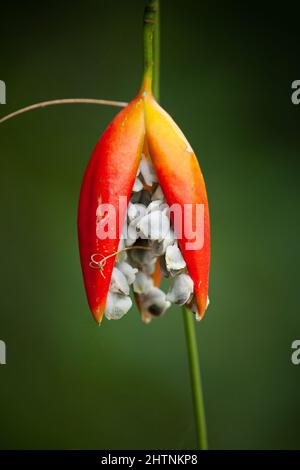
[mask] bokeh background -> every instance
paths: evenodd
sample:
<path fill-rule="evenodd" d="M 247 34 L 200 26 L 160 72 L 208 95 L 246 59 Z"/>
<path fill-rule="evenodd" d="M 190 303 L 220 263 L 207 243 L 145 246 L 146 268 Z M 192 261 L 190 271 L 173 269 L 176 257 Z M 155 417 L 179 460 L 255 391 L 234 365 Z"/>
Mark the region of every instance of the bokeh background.
<path fill-rule="evenodd" d="M 291 104 L 291 82 L 299 78 L 299 22 L 295 3 L 264 5 L 253 2 L 227 2 L 222 7 L 212 2 L 162 0 L 161 102 L 180 125 L 198 154 L 209 192 L 212 226 L 211 304 L 205 320 L 197 326 L 206 403 L 210 449 L 300 449 L 300 368 L 291 364 L 291 342 L 300 337 L 299 289 L 299 137 L 300 107 Z M 191 396 L 182 317 L 178 307 L 147 327 L 140 322 L 136 309 L 118 322 L 105 322 L 97 328 L 87 308 L 78 256 L 76 226 L 77 201 L 82 175 L 95 144 L 117 109 L 96 106 L 68 105 L 33 112 L 0 126 L 0 209 L 1 213 L 0 338 L 7 343 L 7 365 L 0 367 L 0 444 L 1 449 L 118 449 L 183 449 L 195 446 Z M 142 29 L 143 1 L 22 1 L 1 2 L 0 57 L 0 78 L 7 84 L 7 105 L 0 105 L 0 117 L 26 104 L 63 97 L 88 97 L 129 100 L 139 88 L 142 69 Z"/>

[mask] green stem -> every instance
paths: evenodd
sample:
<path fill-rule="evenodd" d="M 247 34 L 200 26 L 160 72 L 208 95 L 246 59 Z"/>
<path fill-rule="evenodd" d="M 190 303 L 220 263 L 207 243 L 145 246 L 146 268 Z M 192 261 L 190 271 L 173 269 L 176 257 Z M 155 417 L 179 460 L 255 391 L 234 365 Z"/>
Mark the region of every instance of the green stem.
<path fill-rule="evenodd" d="M 159 31 L 158 33 L 159 25 L 158 21 L 159 19 L 159 0 L 148 0 L 145 10 L 144 17 L 144 86 L 143 84 L 145 90 L 151 90 L 152 86 L 153 74 L 154 78 L 155 91 L 158 92 L 158 88 L 159 86 L 158 82 L 159 56 Z M 155 71 L 153 71 L 154 65 L 155 60 Z"/>
<path fill-rule="evenodd" d="M 160 0 L 157 0 L 156 15 L 156 19 L 154 33 L 153 41 L 154 55 L 154 60 L 153 81 L 153 94 L 156 100 L 159 101 L 160 95 Z"/>
<path fill-rule="evenodd" d="M 194 407 L 197 435 L 197 447 L 201 450 L 208 450 L 207 437 L 206 424 L 204 402 L 202 388 L 200 368 L 196 334 L 194 317 L 191 311 L 184 306 L 183 309 L 183 313 L 189 362 Z"/>

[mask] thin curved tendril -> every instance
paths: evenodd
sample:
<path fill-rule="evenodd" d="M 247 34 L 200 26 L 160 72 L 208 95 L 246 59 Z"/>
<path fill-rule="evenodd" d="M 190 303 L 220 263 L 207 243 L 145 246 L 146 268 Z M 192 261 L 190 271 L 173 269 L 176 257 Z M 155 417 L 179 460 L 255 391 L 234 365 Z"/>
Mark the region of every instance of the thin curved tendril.
<path fill-rule="evenodd" d="M 99 269 L 102 276 L 105 278 L 105 276 L 103 272 L 103 270 L 106 264 L 106 260 L 123 252 L 128 251 L 134 249 L 151 250 L 151 247 L 147 247 L 141 246 L 136 245 L 136 246 L 127 247 L 123 249 L 113 253 L 105 257 L 100 253 L 96 253 L 92 255 L 91 256 L 91 260 L 89 264 L 89 266 L 93 269 Z M 100 261 L 96 261 L 95 258 L 100 256 L 102 258 Z"/>
<path fill-rule="evenodd" d="M 125 107 L 129 103 L 123 102 L 110 100 L 77 98 L 71 98 L 69 99 L 61 99 L 46 101 L 34 104 L 20 109 L 8 115 L 7 115 L 0 119 L 0 124 L 1 124 L 17 116 L 27 112 L 33 110 L 55 105 L 68 104 L 89 104 L 104 105 L 118 107 Z"/>

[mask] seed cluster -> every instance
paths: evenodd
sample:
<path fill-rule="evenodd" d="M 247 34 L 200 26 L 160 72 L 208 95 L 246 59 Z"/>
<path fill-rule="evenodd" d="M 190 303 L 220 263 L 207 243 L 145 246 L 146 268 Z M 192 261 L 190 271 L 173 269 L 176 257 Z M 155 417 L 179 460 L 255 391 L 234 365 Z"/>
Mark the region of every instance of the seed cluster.
<path fill-rule="evenodd" d="M 132 305 L 132 301 L 130 297 L 130 285 L 134 292 L 145 322 L 149 322 L 152 318 L 164 314 L 172 303 L 180 305 L 188 304 L 196 314 L 193 296 L 194 284 L 186 269 L 186 264 L 179 247 L 173 230 L 170 218 L 170 210 L 158 181 L 151 161 L 143 155 L 134 185 L 132 195 L 128 207 L 126 219 L 119 247 L 119 251 L 113 271 L 106 305 L 105 316 L 109 319 L 119 319 L 129 311 Z M 171 284 L 167 295 L 155 285 L 155 275 L 159 263 L 161 275 L 171 279 Z M 131 247 L 126 251 L 121 250 Z"/>

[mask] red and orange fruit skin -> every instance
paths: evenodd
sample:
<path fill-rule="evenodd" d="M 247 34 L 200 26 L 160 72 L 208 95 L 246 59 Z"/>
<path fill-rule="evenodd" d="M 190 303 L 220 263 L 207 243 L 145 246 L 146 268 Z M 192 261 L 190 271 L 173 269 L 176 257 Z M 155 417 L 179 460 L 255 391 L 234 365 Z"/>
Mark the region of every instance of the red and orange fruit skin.
<path fill-rule="evenodd" d="M 194 282 L 194 290 L 199 318 L 203 318 L 207 305 L 210 259 L 210 230 L 209 211 L 205 184 L 197 158 L 185 137 L 173 120 L 157 103 L 150 92 L 142 88 L 137 97 L 123 110 L 119 113 L 108 127 L 97 144 L 85 172 L 80 194 L 78 216 L 78 228 L 80 255 L 83 274 L 88 303 L 96 321 L 100 323 L 103 317 L 112 271 L 115 263 L 116 255 L 108 258 L 102 271 L 90 267 L 91 256 L 98 254 L 104 257 L 117 252 L 128 205 L 143 150 L 147 158 L 151 158 L 160 184 L 169 206 L 178 205 L 182 208 L 181 233 L 178 242 L 187 265 L 188 272 Z M 97 210 L 100 204 L 111 204 L 115 209 L 115 225 L 114 230 L 116 235 L 103 240 L 97 237 L 97 225 L 100 221 Z M 191 240 L 186 237 L 184 210 L 187 203 L 190 207 L 194 230 L 203 232 L 203 245 L 195 249 L 186 249 Z M 196 216 L 196 207 L 199 203 L 204 209 L 204 219 L 195 226 Z M 160 280 L 159 263 L 154 274 L 154 284 L 158 287 Z M 126 205 L 120 206 L 120 196 L 126 199 Z M 135 296 L 140 310 L 139 296 Z"/>

